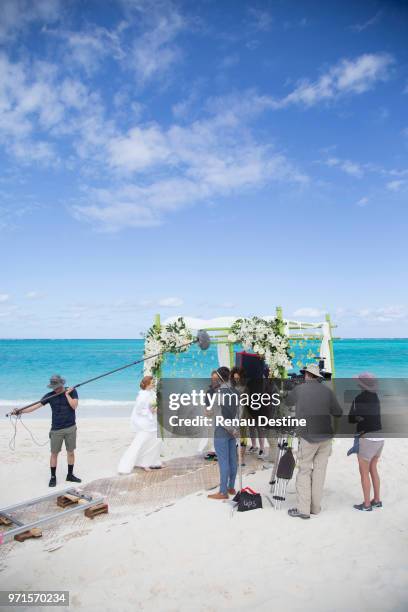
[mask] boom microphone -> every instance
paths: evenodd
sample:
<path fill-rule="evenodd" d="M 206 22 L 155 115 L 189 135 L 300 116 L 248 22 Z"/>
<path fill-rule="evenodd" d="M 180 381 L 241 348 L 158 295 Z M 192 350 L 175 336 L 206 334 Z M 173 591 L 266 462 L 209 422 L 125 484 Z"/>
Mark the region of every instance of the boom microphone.
<path fill-rule="evenodd" d="M 144 362 L 148 360 L 162 355 L 171 351 L 164 351 L 148 356 L 112 370 L 77 384 L 71 388 L 75 389 L 112 374 L 130 367 Z M 191 345 L 197 343 L 201 350 L 207 350 L 210 345 L 211 341 L 209 334 L 203 330 L 199 330 L 195 339 L 192 341 L 182 345 L 177 348 L 183 348 Z M 38 403 L 38 400 L 5 415 L 7 417 L 20 414 L 23 410 L 33 406 Z M 62 394 L 65 393 L 65 388 L 64 391 L 51 395 L 46 399 L 50 399 Z"/>

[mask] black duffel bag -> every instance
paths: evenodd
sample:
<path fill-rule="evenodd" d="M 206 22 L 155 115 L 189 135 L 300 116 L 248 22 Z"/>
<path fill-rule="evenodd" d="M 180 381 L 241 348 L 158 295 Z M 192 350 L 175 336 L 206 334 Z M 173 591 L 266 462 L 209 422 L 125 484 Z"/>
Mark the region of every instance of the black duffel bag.
<path fill-rule="evenodd" d="M 239 512 L 243 512 L 255 509 L 262 508 L 262 498 L 260 494 L 253 491 L 250 487 L 246 487 L 237 493 L 233 499 L 233 500 L 237 505 L 237 509 Z"/>

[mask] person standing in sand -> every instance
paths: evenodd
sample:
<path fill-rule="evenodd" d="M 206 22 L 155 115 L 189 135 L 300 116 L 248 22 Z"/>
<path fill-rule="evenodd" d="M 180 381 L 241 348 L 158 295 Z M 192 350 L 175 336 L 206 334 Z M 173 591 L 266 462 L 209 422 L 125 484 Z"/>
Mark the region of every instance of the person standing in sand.
<path fill-rule="evenodd" d="M 235 482 L 237 471 L 237 447 L 235 434 L 239 435 L 239 430 L 220 425 L 216 425 L 214 432 L 214 445 L 218 460 L 218 464 L 220 475 L 220 488 L 219 492 L 207 495 L 209 499 L 218 500 L 224 500 L 228 499 L 228 495 L 235 495 Z M 239 401 L 239 393 L 233 389 L 229 383 L 230 377 L 230 369 L 222 365 L 217 371 L 221 383 L 217 393 L 217 398 L 213 408 L 215 415 L 221 416 L 225 419 L 233 419 L 237 416 Z"/>
<path fill-rule="evenodd" d="M 56 471 L 58 459 L 58 455 L 62 448 L 62 444 L 64 441 L 67 453 L 68 471 L 66 481 L 81 483 L 81 478 L 76 477 L 73 473 L 75 458 L 76 440 L 77 436 L 76 415 L 76 411 L 78 404 L 78 396 L 77 391 L 73 388 L 65 388 L 65 379 L 55 373 L 50 379 L 48 386 L 52 391 L 46 394 L 39 402 L 28 408 L 19 411 L 19 414 L 29 413 L 34 411 L 49 403 L 52 411 L 52 423 L 49 435 L 51 448 L 50 465 L 51 476 L 49 483 L 49 487 L 55 487 L 57 482 L 56 477 Z"/>
<path fill-rule="evenodd" d="M 306 428 L 299 431 L 298 471 L 296 483 L 297 497 L 297 508 L 288 509 L 289 516 L 309 519 L 311 514 L 318 514 L 321 510 L 321 502 L 328 460 L 331 453 L 333 432 L 332 427 L 332 416 L 341 417 L 342 409 L 333 391 L 321 383 L 323 379 L 317 364 L 311 363 L 304 370 L 305 382 L 295 387 L 288 395 L 285 402 L 288 406 L 295 405 L 297 418 L 306 420 Z"/>
<path fill-rule="evenodd" d="M 249 392 L 245 380 L 245 372 L 244 368 L 235 366 L 231 369 L 230 378 L 232 388 L 236 389 L 240 396 Z M 241 465 L 245 467 L 245 456 L 248 434 L 248 428 L 245 426 L 240 426 L 240 449 L 239 447 Z M 237 416 L 246 420 L 250 417 L 245 406 Z"/>
<path fill-rule="evenodd" d="M 198 446 L 198 453 L 203 456 L 204 459 L 209 460 L 213 460 L 217 457 L 214 449 L 213 438 L 213 427 L 209 426 L 205 429 L 208 436 L 200 439 Z M 216 370 L 212 370 L 211 375 L 210 384 L 206 392 L 206 401 L 205 399 L 206 406 L 205 415 L 208 416 L 209 400 L 208 398 L 212 397 L 216 392 L 220 385 L 220 381 Z"/>
<path fill-rule="evenodd" d="M 356 377 L 362 392 L 354 399 L 349 416 L 349 423 L 357 423 L 358 447 L 358 462 L 364 499 L 362 503 L 353 505 L 356 510 L 365 511 L 382 508 L 382 502 L 380 498 L 380 478 L 378 473 L 377 466 L 384 444 L 384 438 L 379 437 L 382 428 L 379 399 L 377 393 L 377 378 L 369 372 L 363 372 Z M 374 497 L 370 500 L 371 483 L 372 481 Z"/>
<path fill-rule="evenodd" d="M 155 382 L 153 376 L 145 376 L 140 383 L 140 389 L 131 416 L 131 428 L 136 434 L 133 441 L 120 460 L 118 467 L 118 474 L 127 474 L 131 473 L 134 467 L 140 467 L 147 471 L 151 469 L 158 469 L 162 467 L 160 458 L 161 440 L 157 432 L 157 428 Z"/>

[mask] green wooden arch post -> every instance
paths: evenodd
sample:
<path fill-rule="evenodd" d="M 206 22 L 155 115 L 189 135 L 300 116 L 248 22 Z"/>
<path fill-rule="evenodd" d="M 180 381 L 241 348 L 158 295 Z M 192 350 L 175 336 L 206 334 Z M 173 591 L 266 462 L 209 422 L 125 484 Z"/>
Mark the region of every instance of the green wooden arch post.
<path fill-rule="evenodd" d="M 330 334 L 329 345 L 330 354 L 332 371 L 332 378 L 335 378 L 335 371 L 334 352 L 333 341 L 332 332 L 333 326 L 331 322 L 331 319 L 330 314 L 326 314 L 326 322 L 328 323 L 329 327 Z"/>
<path fill-rule="evenodd" d="M 284 335 L 285 333 L 285 325 L 283 317 L 283 311 L 281 306 L 277 306 L 276 309 L 276 318 L 278 325 L 278 330 L 280 334 Z M 286 378 L 287 377 L 287 373 L 285 368 L 281 367 L 280 369 L 281 371 L 280 373 L 282 378 Z"/>
<path fill-rule="evenodd" d="M 162 366 L 160 365 L 155 374 L 155 376 L 158 382 L 158 393 L 160 393 L 160 382 L 159 382 L 162 376 Z M 155 316 L 155 320 L 154 325 L 159 332 L 161 328 L 161 321 L 160 314 L 156 314 Z M 164 430 L 162 417 L 159 421 L 160 432 L 162 440 L 163 442 L 164 440 Z"/>
<path fill-rule="evenodd" d="M 161 328 L 161 323 L 160 314 L 156 314 L 155 316 L 155 320 L 154 325 L 159 332 Z M 162 369 L 161 364 L 156 373 L 157 378 L 161 378 L 162 374 Z"/>
<path fill-rule="evenodd" d="M 283 313 L 282 308 L 281 306 L 277 306 L 276 309 L 276 320 L 277 318 L 279 332 L 282 334 L 284 334 L 284 328 Z"/>

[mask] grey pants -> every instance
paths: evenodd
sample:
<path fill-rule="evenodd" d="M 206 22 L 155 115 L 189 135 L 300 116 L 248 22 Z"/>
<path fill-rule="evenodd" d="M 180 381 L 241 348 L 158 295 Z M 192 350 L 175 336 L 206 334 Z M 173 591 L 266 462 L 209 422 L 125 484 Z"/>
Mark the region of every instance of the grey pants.
<path fill-rule="evenodd" d="M 308 515 L 311 513 L 318 514 L 321 509 L 321 502 L 328 460 L 332 449 L 332 441 L 331 439 L 316 443 L 311 443 L 302 438 L 299 440 L 298 461 L 298 471 L 296 483 L 297 497 L 297 507 L 299 512 Z"/>

